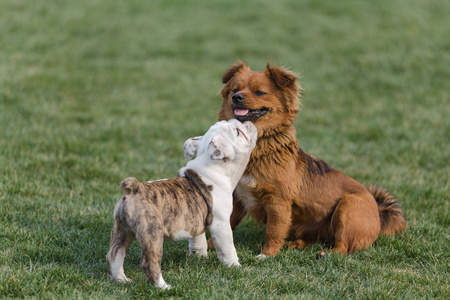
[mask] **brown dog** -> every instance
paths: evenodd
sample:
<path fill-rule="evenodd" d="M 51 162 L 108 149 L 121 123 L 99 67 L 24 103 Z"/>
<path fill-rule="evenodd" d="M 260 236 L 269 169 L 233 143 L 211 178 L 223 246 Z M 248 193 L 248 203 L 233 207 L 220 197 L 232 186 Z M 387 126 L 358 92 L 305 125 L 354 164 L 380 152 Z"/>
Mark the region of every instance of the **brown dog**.
<path fill-rule="evenodd" d="M 260 257 L 275 256 L 283 245 L 289 242 L 291 247 L 302 248 L 307 245 L 319 242 L 333 246 L 332 252 L 348 253 L 369 248 L 380 234 L 392 235 L 406 230 L 406 222 L 399 204 L 386 190 L 372 186 L 368 188 L 317 158 L 304 152 L 298 145 L 295 128 L 292 126 L 298 111 L 300 88 L 297 83 L 297 75 L 281 67 L 271 67 L 269 63 L 263 72 L 254 72 L 240 61 L 230 67 L 223 76 L 224 88 L 220 91 L 224 101 L 218 114 L 220 121 L 235 118 L 241 121 L 252 121 L 258 129 L 258 140 L 244 174 L 234 192 L 233 210 L 230 220 L 233 230 L 248 212 L 258 221 L 266 224 L 266 241 Z"/>

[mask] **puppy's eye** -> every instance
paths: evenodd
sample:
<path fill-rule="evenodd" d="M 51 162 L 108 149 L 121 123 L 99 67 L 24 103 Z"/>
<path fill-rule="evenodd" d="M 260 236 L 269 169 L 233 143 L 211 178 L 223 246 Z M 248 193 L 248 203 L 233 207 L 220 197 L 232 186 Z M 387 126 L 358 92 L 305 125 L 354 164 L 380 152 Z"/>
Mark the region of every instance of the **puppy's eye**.
<path fill-rule="evenodd" d="M 262 91 L 258 90 L 254 92 L 255 95 L 260 96 L 266 95 L 266 93 Z"/>
<path fill-rule="evenodd" d="M 233 94 L 235 94 L 240 90 L 238 89 L 234 89 L 232 90 Z"/>
<path fill-rule="evenodd" d="M 237 136 L 241 135 L 240 134 L 240 130 L 239 129 L 235 130 L 237 131 Z"/>

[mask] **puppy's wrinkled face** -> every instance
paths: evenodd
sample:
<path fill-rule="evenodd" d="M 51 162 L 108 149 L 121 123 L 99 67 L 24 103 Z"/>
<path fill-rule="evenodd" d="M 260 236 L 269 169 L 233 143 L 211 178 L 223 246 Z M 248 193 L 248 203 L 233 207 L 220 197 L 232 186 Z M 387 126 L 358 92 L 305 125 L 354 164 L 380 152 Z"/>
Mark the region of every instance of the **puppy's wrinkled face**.
<path fill-rule="evenodd" d="M 225 73 L 223 77 L 224 88 L 220 91 L 224 101 L 218 115 L 220 119 L 227 120 L 234 118 L 242 122 L 249 121 L 253 122 L 258 129 L 260 135 L 271 130 L 275 130 L 281 125 L 291 125 L 298 111 L 299 99 L 299 88 L 296 81 L 297 75 L 281 67 L 271 67 L 269 63 L 264 71 L 260 72 L 251 71 L 250 68 L 241 62 L 231 66 Z"/>
<path fill-rule="evenodd" d="M 210 128 L 204 136 L 191 138 L 186 141 L 184 147 L 186 157 L 191 158 L 195 155 L 199 156 L 206 153 L 212 160 L 222 160 L 226 162 L 230 160 L 237 160 L 249 153 L 255 147 L 257 136 L 257 128 L 250 122 L 241 123 L 235 119 L 230 119 L 232 120 L 218 122 L 212 126 Z"/>

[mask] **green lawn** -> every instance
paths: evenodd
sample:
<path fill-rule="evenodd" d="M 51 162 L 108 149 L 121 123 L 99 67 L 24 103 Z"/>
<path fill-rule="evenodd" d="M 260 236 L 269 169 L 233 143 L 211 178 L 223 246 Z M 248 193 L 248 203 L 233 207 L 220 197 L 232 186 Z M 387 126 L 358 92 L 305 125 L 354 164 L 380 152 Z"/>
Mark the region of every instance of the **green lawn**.
<path fill-rule="evenodd" d="M 270 299 L 319 298 L 449 298 L 450 258 L 449 178 L 450 174 L 450 2 L 440 0 L 358 1 L 217 1 L 38 1 L 4 0 L 0 5 L 0 297 L 69 298 L 138 298 L 142 297 Z M 332 255 L 317 261 L 314 255 L 325 246 L 316 245 L 301 251 L 284 248 L 276 259 L 256 260 L 264 241 L 264 228 L 247 219 L 235 232 L 235 243 L 243 267 L 228 269 L 220 265 L 213 250 L 207 260 L 188 256 L 187 242 L 165 242 L 162 268 L 165 280 L 175 288 L 163 292 L 149 285 L 139 267 L 140 251 L 137 242 L 130 247 L 124 270 L 133 283 L 119 284 L 109 281 L 105 257 L 108 250 L 113 208 L 120 195 L 119 184 L 124 177 L 133 176 L 141 180 L 173 177 L 184 163 L 182 145 L 187 138 L 204 133 L 216 120 L 221 101 L 219 93 L 223 71 L 239 58 L 255 69 L 262 70 L 269 59 L 276 65 L 284 65 L 301 74 L 302 85 L 305 90 L 302 109 L 295 124 L 302 148 L 365 184 L 375 183 L 386 188 L 397 196 L 405 211 L 409 227 L 406 232 L 393 238 L 380 237 L 370 249 L 350 256 Z"/>

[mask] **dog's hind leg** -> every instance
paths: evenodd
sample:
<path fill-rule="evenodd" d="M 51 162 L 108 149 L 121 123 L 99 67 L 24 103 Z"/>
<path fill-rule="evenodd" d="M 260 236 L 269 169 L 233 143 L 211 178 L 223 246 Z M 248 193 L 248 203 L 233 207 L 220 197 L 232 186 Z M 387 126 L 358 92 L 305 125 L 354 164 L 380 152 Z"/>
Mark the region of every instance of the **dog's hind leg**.
<path fill-rule="evenodd" d="M 337 252 L 342 254 L 349 253 L 369 248 L 377 238 L 381 229 L 381 224 L 377 205 L 374 199 L 366 193 L 360 193 L 356 194 L 344 194 L 332 216 L 331 225 L 331 231 L 334 232 L 334 245 L 330 252 Z M 326 251 L 320 251 L 318 257 L 325 255 Z"/>
<path fill-rule="evenodd" d="M 155 221 L 158 217 L 146 215 L 144 220 L 152 220 L 152 222 L 141 224 L 136 233 L 136 237 L 140 243 L 142 254 L 140 266 L 148 278 L 149 281 L 157 287 L 164 289 L 168 289 L 172 288 L 163 279 L 161 271 L 161 264 L 163 253 L 163 246 L 164 236 L 162 226 L 162 220 Z"/>
<path fill-rule="evenodd" d="M 106 259 L 108 263 L 109 273 L 112 279 L 121 282 L 127 282 L 132 280 L 127 278 L 124 272 L 123 265 L 124 260 L 126 251 L 131 243 L 134 239 L 134 234 L 130 231 L 126 230 L 121 224 L 120 218 L 116 217 L 114 223 L 113 228 L 111 233 L 110 244 L 110 249 L 106 256 Z"/>

